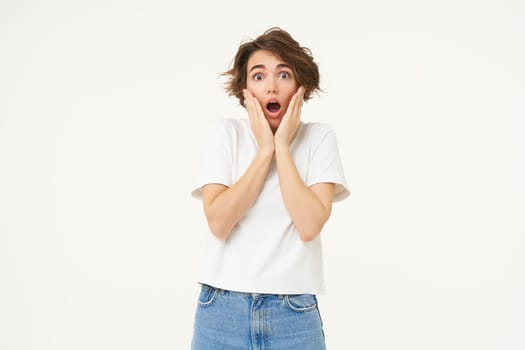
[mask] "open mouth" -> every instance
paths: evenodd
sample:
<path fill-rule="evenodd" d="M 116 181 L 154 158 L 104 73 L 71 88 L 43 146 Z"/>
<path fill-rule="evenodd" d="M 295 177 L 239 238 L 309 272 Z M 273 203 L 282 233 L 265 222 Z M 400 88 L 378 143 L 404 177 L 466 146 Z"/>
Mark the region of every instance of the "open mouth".
<path fill-rule="evenodd" d="M 277 113 L 281 109 L 281 105 L 277 102 L 271 102 L 267 104 L 266 108 L 269 112 L 273 113 Z"/>

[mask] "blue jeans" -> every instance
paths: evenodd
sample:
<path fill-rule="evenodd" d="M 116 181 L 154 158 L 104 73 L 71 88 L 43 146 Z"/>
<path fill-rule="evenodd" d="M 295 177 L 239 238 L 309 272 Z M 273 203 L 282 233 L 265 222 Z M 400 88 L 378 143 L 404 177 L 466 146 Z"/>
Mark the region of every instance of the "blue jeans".
<path fill-rule="evenodd" d="M 217 288 L 203 284 L 200 293 L 195 318 L 194 330 L 191 348 L 195 350 L 303 350 L 322 350 L 326 349 L 323 329 L 316 296 L 311 294 L 285 295 L 234 292 Z"/>

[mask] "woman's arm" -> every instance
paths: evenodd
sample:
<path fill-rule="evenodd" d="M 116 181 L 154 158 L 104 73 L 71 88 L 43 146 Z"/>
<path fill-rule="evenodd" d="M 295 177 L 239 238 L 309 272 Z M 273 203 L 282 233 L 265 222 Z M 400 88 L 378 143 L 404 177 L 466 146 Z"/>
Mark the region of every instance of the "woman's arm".
<path fill-rule="evenodd" d="M 209 227 L 213 234 L 220 239 L 227 239 L 233 228 L 249 209 L 250 209 L 257 198 L 261 190 L 269 171 L 274 151 L 273 135 L 270 126 L 263 113 L 262 108 L 256 99 L 249 91 L 245 90 L 245 101 L 251 128 L 255 136 L 258 147 L 257 155 L 241 178 L 230 187 L 218 184 L 210 184 L 203 186 L 202 190 L 203 198 L 203 204 Z"/>
<path fill-rule="evenodd" d="M 233 228 L 237 223 L 252 206 L 259 194 L 266 178 L 269 170 L 273 154 L 268 152 L 260 151 L 243 176 L 235 183 L 230 187 L 219 184 L 210 184 L 203 186 L 202 190 L 204 210 L 207 218 L 209 228 L 216 237 L 224 240 L 228 238 Z"/>
<path fill-rule="evenodd" d="M 276 163 L 282 197 L 285 205 L 299 233 L 300 239 L 306 242 L 315 239 L 330 216 L 335 188 L 335 184 L 331 183 L 320 183 L 307 187 L 298 172 L 292 157 L 290 150 L 290 144 L 300 124 L 301 111 L 305 89 L 301 86 L 294 95 L 290 102 L 286 113 L 283 118 L 275 135 L 275 147 Z"/>
<path fill-rule="evenodd" d="M 330 216 L 334 194 L 335 184 L 331 183 L 320 183 L 307 187 L 301 178 L 298 172 L 288 146 L 280 146 L 276 148 L 276 161 L 282 197 L 285 205 L 298 231 L 301 240 L 307 242 L 315 239 Z"/>

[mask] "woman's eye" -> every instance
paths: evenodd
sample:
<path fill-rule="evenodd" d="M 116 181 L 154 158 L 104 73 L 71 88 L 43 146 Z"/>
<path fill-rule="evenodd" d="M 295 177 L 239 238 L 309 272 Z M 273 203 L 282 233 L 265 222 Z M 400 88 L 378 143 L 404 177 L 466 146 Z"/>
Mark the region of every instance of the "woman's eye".
<path fill-rule="evenodd" d="M 261 80 L 262 78 L 262 74 L 258 73 L 254 75 L 253 78 L 255 80 Z"/>
<path fill-rule="evenodd" d="M 289 78 L 290 74 L 289 76 L 289 73 L 285 72 L 281 72 L 280 74 L 280 78 L 285 79 Z"/>

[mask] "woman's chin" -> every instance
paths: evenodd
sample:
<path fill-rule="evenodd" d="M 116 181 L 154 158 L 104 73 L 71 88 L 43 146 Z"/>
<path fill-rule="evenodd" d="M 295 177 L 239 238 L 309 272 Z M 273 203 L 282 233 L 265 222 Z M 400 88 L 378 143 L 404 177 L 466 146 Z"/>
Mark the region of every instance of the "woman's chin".
<path fill-rule="evenodd" d="M 281 122 L 281 121 L 280 117 L 279 119 L 271 118 L 267 118 L 269 124 L 273 132 L 275 133 L 275 132 L 279 126 Z"/>

